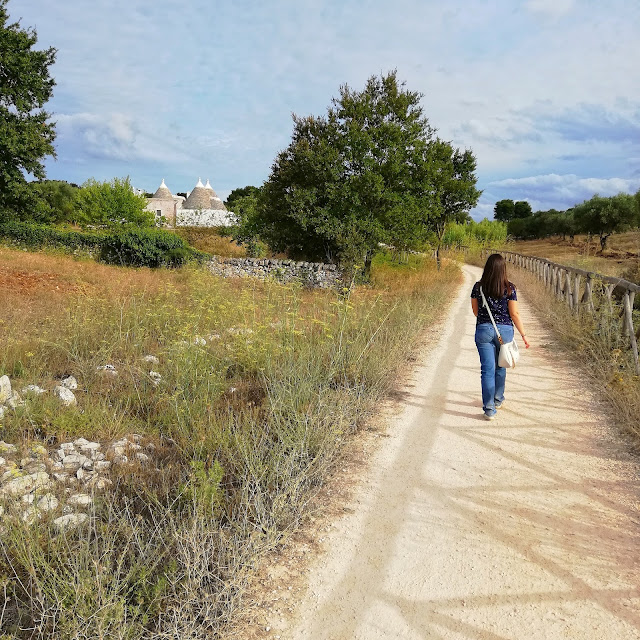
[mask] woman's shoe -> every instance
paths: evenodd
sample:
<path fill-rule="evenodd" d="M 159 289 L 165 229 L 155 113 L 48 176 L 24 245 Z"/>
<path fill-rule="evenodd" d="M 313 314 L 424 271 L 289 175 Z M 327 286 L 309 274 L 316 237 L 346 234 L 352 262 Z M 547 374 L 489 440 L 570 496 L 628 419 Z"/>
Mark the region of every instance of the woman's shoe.
<path fill-rule="evenodd" d="M 500 408 L 504 405 L 505 401 L 504 399 L 502 402 L 498 403 L 496 401 L 495 406 L 496 410 Z"/>
<path fill-rule="evenodd" d="M 487 413 L 484 414 L 485 419 L 490 421 L 495 419 L 496 418 L 496 414 L 495 412 L 491 414 Z"/>

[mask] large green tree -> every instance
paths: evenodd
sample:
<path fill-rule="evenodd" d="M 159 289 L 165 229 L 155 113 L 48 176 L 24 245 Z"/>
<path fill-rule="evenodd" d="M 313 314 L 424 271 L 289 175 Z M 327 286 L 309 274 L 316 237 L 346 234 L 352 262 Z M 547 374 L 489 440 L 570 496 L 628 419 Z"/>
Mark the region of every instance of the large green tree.
<path fill-rule="evenodd" d="M 532 215 L 532 208 L 529 202 L 525 201 L 518 201 L 514 203 L 514 218 L 519 219 L 527 218 Z"/>
<path fill-rule="evenodd" d="M 508 222 L 515 217 L 514 212 L 514 201 L 510 199 L 504 199 L 497 202 L 494 206 L 494 216 L 495 220 L 504 222 Z"/>
<path fill-rule="evenodd" d="M 29 189 L 34 193 L 36 200 L 33 207 L 20 216 L 24 219 L 29 219 L 44 223 L 56 223 L 67 222 L 72 223 L 77 221 L 77 204 L 78 186 L 65 181 L 51 180 L 29 182 Z"/>
<path fill-rule="evenodd" d="M 49 68 L 55 60 L 56 51 L 52 48 L 36 50 L 37 36 L 35 30 L 21 27 L 19 22 L 10 23 L 7 11 L 7 0 L 0 0 L 0 219 L 23 212 L 35 204 L 33 193 L 28 187 L 26 177 L 30 175 L 39 179 L 45 178 L 43 159 L 48 155 L 55 155 L 53 144 L 55 133 L 54 125 L 49 120 L 49 114 L 42 108 L 52 95 L 55 82 L 49 75 Z"/>
<path fill-rule="evenodd" d="M 394 71 L 380 77 L 370 77 L 362 91 L 356 91 L 343 84 L 339 97 L 333 99 L 325 117 L 294 117 L 294 129 L 291 144 L 276 157 L 269 179 L 261 189 L 259 213 L 260 233 L 273 249 L 308 258 L 363 264 L 367 268 L 380 243 L 387 243 L 403 249 L 418 247 L 427 240 L 444 218 L 454 220 L 476 204 L 479 193 L 475 188 L 475 160 L 470 152 L 461 152 L 437 138 L 420 105 L 421 94 L 406 90 Z"/>

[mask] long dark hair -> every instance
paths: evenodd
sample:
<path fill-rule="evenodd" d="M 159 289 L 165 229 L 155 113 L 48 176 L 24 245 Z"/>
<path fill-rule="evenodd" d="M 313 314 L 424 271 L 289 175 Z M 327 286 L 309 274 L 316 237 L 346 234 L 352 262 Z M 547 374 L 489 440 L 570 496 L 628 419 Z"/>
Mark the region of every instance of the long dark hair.
<path fill-rule="evenodd" d="M 509 292 L 510 284 L 507 276 L 506 267 L 506 263 L 502 255 L 496 253 L 489 256 L 486 262 L 480 282 L 482 289 L 486 296 L 496 299 L 502 298 Z"/>

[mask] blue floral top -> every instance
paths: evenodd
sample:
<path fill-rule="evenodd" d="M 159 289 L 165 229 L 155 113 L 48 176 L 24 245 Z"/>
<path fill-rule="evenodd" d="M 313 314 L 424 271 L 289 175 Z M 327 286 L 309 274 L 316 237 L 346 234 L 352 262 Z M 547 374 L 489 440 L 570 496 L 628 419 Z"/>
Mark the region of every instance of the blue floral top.
<path fill-rule="evenodd" d="M 485 297 L 493 315 L 495 321 L 497 325 L 513 325 L 508 310 L 508 300 L 517 300 L 516 286 L 509 282 L 509 289 L 505 291 L 503 297 L 497 300 L 486 295 L 485 292 Z M 479 281 L 474 284 L 471 294 L 471 298 L 475 298 L 479 300 L 479 305 L 477 320 L 477 324 L 492 323 L 489 314 L 484 306 L 480 290 L 480 283 Z"/>

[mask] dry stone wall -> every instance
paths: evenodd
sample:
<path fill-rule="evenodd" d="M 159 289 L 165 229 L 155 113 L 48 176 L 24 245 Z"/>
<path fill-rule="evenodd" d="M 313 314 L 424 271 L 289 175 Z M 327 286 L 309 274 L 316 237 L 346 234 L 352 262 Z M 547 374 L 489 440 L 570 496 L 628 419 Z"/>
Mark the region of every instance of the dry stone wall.
<path fill-rule="evenodd" d="M 230 258 L 214 257 L 208 264 L 210 271 L 216 275 L 227 277 L 253 277 L 265 279 L 270 277 L 284 283 L 298 281 L 307 286 L 317 288 L 333 288 L 339 286 L 342 282 L 342 273 L 336 265 L 288 260 L 249 258 Z"/>

